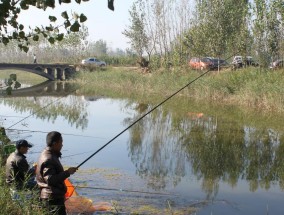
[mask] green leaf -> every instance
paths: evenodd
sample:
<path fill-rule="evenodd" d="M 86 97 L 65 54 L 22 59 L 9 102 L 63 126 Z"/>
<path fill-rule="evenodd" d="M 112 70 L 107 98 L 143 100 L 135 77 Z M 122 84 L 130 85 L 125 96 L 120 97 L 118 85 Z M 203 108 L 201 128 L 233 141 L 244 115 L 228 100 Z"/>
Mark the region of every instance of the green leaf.
<path fill-rule="evenodd" d="M 41 31 L 39 27 L 36 27 L 35 30 L 35 32 L 40 33 L 40 31 Z"/>
<path fill-rule="evenodd" d="M 47 26 L 44 28 L 48 31 L 53 31 L 53 27 L 51 26 Z"/>
<path fill-rule="evenodd" d="M 17 75 L 15 74 L 10 74 L 10 80 L 12 81 L 16 81 L 17 79 Z"/>
<path fill-rule="evenodd" d="M 11 95 L 12 93 L 12 86 L 11 88 L 10 86 L 6 88 L 6 91 L 7 95 Z"/>
<path fill-rule="evenodd" d="M 2 37 L 2 42 L 5 46 L 6 45 L 9 43 L 9 39 L 6 37 Z"/>
<path fill-rule="evenodd" d="M 54 44 L 55 40 L 54 37 L 49 37 L 48 40 L 51 44 Z"/>
<path fill-rule="evenodd" d="M 5 83 L 7 86 L 11 86 L 13 83 L 13 82 L 9 77 L 9 79 L 5 81 Z"/>
<path fill-rule="evenodd" d="M 20 31 L 21 30 L 25 29 L 24 28 L 24 27 L 21 23 L 19 26 Z"/>
<path fill-rule="evenodd" d="M 23 46 L 22 49 L 23 47 L 23 51 L 27 53 L 29 49 L 27 46 Z"/>
<path fill-rule="evenodd" d="M 78 21 L 75 21 L 71 27 L 70 26 L 70 31 L 73 32 L 78 32 L 80 27 L 80 25 Z"/>
<path fill-rule="evenodd" d="M 46 38 L 48 35 L 46 33 L 42 32 L 42 35 Z"/>
<path fill-rule="evenodd" d="M 69 28 L 67 27 L 71 26 L 71 24 L 69 20 L 66 20 L 64 23 L 65 28 Z"/>
<path fill-rule="evenodd" d="M 83 14 L 81 14 L 80 17 L 80 22 L 82 23 L 86 21 L 87 19 L 87 17 Z"/>
<path fill-rule="evenodd" d="M 14 39 L 18 38 L 18 33 L 17 32 L 13 32 L 12 36 Z"/>
<path fill-rule="evenodd" d="M 54 22 L 58 19 L 54 16 L 49 16 L 49 20 L 52 22 Z"/>
<path fill-rule="evenodd" d="M 55 0 L 45 0 L 46 7 L 47 6 L 53 8 L 55 7 Z"/>
<path fill-rule="evenodd" d="M 61 13 L 61 15 L 64 19 L 68 20 L 69 19 L 68 15 L 66 11 L 65 11 Z"/>
<path fill-rule="evenodd" d="M 21 38 L 25 38 L 25 32 L 24 31 L 20 31 L 19 34 L 20 39 Z"/>
<path fill-rule="evenodd" d="M 21 1 L 20 4 L 21 9 L 25 10 L 29 9 L 29 7 L 26 3 L 25 1 Z"/>
<path fill-rule="evenodd" d="M 33 38 L 34 41 L 38 41 L 39 40 L 39 36 L 38 35 L 34 35 Z"/>
<path fill-rule="evenodd" d="M 115 0 L 108 0 L 108 7 L 109 9 L 114 11 L 114 3 L 113 5 L 114 1 Z"/>
<path fill-rule="evenodd" d="M 21 83 L 20 83 L 17 81 L 16 80 L 14 87 L 16 89 L 20 88 L 21 87 Z"/>
<path fill-rule="evenodd" d="M 56 38 L 56 40 L 61 41 L 63 40 L 64 36 L 64 34 L 62 33 L 60 34 L 58 34 Z"/>

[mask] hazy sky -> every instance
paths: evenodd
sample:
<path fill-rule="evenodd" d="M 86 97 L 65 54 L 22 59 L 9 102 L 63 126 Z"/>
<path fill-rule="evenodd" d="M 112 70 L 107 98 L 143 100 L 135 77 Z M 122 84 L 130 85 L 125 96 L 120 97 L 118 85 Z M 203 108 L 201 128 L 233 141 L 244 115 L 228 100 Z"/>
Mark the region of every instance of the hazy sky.
<path fill-rule="evenodd" d="M 101 39 L 107 42 L 107 45 L 113 49 L 118 48 L 124 49 L 128 47 L 127 39 L 122 33 L 125 28 L 129 25 L 129 13 L 128 11 L 131 7 L 133 1 L 125 0 L 115 0 L 114 3 L 115 10 L 113 11 L 109 10 L 107 6 L 107 0 L 92 0 L 78 4 L 73 0 L 71 1 L 74 3 L 66 4 L 62 3 L 60 6 L 57 2 L 55 9 L 47 9 L 46 11 L 40 10 L 34 7 L 30 7 L 30 9 L 22 12 L 18 20 L 21 23 L 31 27 L 45 25 L 49 25 L 48 15 L 56 16 L 58 25 L 63 23 L 63 17 L 61 20 L 61 12 L 67 11 L 69 15 L 71 11 L 76 12 L 79 14 L 83 13 L 89 19 L 84 23 L 88 27 L 89 33 L 89 40 L 96 41 Z"/>

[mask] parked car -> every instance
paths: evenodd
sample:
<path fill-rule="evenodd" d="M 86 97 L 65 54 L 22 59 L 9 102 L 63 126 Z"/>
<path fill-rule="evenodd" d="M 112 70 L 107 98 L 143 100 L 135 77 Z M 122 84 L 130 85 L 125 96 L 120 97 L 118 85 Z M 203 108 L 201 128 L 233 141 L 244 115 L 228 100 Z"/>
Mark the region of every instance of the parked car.
<path fill-rule="evenodd" d="M 242 68 L 242 67 L 251 66 L 257 66 L 260 65 L 256 62 L 254 60 L 251 56 L 247 56 L 243 58 L 242 56 L 234 56 L 232 63 L 233 67 L 233 69 Z"/>
<path fill-rule="evenodd" d="M 204 57 L 205 58 L 199 58 L 193 57 L 195 58 L 191 58 L 189 62 L 189 66 L 193 69 L 202 70 L 206 69 L 210 69 L 214 66 L 213 65 L 212 61 L 208 58 Z"/>
<path fill-rule="evenodd" d="M 212 67 L 210 68 L 215 69 L 222 68 L 228 66 L 228 62 L 223 59 L 214 58 L 210 57 L 206 57 L 210 59 L 212 63 Z"/>
<path fill-rule="evenodd" d="M 277 60 L 273 62 L 270 64 L 270 69 L 273 69 L 284 68 L 284 60 Z"/>
<path fill-rule="evenodd" d="M 106 66 L 106 62 L 100 60 L 96 58 L 86 58 L 88 59 L 83 59 L 81 63 L 84 64 L 95 64 L 100 67 L 102 67 Z"/>

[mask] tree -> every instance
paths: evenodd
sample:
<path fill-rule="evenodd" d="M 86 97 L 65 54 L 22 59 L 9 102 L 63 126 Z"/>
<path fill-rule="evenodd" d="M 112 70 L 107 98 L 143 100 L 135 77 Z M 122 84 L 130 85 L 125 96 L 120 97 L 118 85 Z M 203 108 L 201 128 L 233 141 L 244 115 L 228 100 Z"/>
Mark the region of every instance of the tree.
<path fill-rule="evenodd" d="M 139 5 L 139 1 L 137 1 L 133 3 L 131 10 L 129 10 L 131 26 L 130 26 L 123 32 L 122 32 L 126 37 L 130 39 L 130 43 L 132 48 L 136 51 L 141 58 L 149 41 L 149 39 L 145 31 L 145 27 L 144 18 L 145 14 L 140 10 L 137 7 L 137 5 L 141 7 L 141 2 Z"/>
<path fill-rule="evenodd" d="M 247 2 L 230 0 L 206 0 L 202 1 L 197 1 L 196 14 L 192 21 L 192 25 L 189 29 L 187 35 L 186 33 L 184 43 L 190 48 L 190 54 L 200 56 L 224 56 L 229 53 L 235 53 L 235 51 L 242 51 L 247 48 L 250 43 L 248 41 L 249 36 L 247 18 L 248 20 L 248 6 Z"/>
<path fill-rule="evenodd" d="M 19 23 L 17 19 L 22 10 L 27 10 L 31 7 L 36 7 L 41 10 L 45 11 L 48 7 L 52 8 L 56 8 L 55 0 L 2 0 L 0 4 L 0 43 L 7 44 L 12 40 L 18 40 L 18 47 L 23 51 L 27 52 L 29 48 L 30 40 L 38 41 L 39 35 L 43 35 L 52 44 L 56 41 L 61 41 L 64 37 L 64 33 L 59 32 L 59 27 L 54 24 L 50 24 L 49 26 L 36 27 L 29 32 L 27 32 L 25 27 L 23 24 Z M 83 14 L 77 15 L 79 14 L 74 13 L 71 18 L 65 10 L 61 15 L 65 20 L 63 25 L 67 32 L 77 32 L 80 30 L 81 24 L 87 20 L 87 17 Z M 114 0 L 108 0 L 108 9 L 114 10 L 113 4 Z M 49 16 L 50 23 L 54 23 L 57 19 L 55 16 Z M 71 0 L 58 0 L 58 4 L 65 3 L 71 3 Z M 75 0 L 76 3 L 80 4 L 81 0 Z M 9 28 L 13 28 L 12 32 L 8 32 Z M 85 1 L 89 0 L 82 0 Z"/>

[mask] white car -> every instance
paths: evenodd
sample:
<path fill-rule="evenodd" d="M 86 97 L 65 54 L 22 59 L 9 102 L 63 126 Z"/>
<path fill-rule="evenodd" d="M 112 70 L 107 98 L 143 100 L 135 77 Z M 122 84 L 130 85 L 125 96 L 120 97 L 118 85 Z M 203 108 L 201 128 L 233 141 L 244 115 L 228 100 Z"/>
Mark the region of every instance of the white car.
<path fill-rule="evenodd" d="M 106 66 L 106 62 L 100 60 L 96 58 L 86 58 L 88 59 L 83 59 L 81 63 L 84 64 L 95 64 L 100 67 L 102 67 Z"/>

